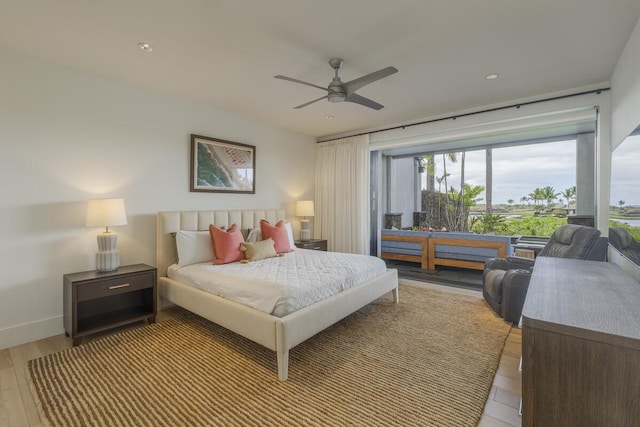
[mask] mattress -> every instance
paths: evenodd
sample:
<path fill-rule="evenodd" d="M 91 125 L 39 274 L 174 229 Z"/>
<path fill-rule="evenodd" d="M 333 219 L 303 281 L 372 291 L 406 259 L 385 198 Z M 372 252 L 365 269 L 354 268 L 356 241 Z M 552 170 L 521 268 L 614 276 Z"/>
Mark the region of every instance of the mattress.
<path fill-rule="evenodd" d="M 204 263 L 180 267 L 176 263 L 168 268 L 168 277 L 216 295 L 279 317 L 284 316 L 347 289 L 358 285 L 386 271 L 386 265 L 381 259 L 370 256 L 301 249 L 297 249 L 282 256 L 245 263 L 234 263 L 222 265 L 215 265 Z"/>

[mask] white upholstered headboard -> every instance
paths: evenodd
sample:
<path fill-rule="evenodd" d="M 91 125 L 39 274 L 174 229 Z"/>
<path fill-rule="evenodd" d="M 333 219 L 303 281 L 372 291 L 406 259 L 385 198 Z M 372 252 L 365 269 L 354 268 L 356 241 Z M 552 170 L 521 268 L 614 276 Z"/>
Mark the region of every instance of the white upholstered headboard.
<path fill-rule="evenodd" d="M 242 230 L 254 228 L 259 226 L 260 220 L 264 219 L 273 224 L 280 220 L 285 220 L 285 209 L 271 209 L 269 210 L 228 210 L 186 211 L 159 212 L 157 216 L 157 268 L 159 277 L 166 276 L 167 268 L 177 262 L 176 248 L 173 233 L 183 230 L 197 231 L 202 230 L 208 230 L 210 224 L 222 227 L 228 227 L 235 223 Z"/>

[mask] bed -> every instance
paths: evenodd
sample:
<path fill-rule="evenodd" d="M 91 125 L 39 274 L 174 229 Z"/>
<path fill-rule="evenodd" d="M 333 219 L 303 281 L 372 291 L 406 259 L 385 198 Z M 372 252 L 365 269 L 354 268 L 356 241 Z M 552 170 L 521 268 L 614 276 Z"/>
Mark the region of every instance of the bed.
<path fill-rule="evenodd" d="M 396 270 L 385 270 L 371 279 L 286 315 L 279 317 L 221 297 L 167 277 L 167 271 L 177 260 L 176 247 L 174 236 L 180 230 L 208 230 L 210 223 L 222 227 L 228 227 L 235 223 L 243 230 L 251 229 L 259 226 L 260 220 L 264 219 L 273 224 L 285 218 L 285 210 L 223 210 L 159 212 L 157 220 L 157 248 L 158 292 L 161 299 L 182 307 L 276 352 L 279 380 L 286 381 L 288 377 L 289 350 L 302 342 L 387 293 L 391 291 L 394 301 L 398 303 L 398 279 Z"/>

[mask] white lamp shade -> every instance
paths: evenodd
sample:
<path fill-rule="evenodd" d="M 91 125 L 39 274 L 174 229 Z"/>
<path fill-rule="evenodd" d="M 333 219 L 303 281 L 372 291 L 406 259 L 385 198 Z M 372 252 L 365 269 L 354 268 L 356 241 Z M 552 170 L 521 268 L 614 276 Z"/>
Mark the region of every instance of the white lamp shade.
<path fill-rule="evenodd" d="M 296 201 L 296 216 L 303 217 L 312 217 L 315 215 L 314 210 L 314 202 L 311 200 L 304 201 Z"/>
<path fill-rule="evenodd" d="M 127 223 L 126 211 L 125 210 L 124 199 L 97 199 L 93 200 L 89 200 L 87 206 L 86 227 L 104 227 L 126 225 Z"/>

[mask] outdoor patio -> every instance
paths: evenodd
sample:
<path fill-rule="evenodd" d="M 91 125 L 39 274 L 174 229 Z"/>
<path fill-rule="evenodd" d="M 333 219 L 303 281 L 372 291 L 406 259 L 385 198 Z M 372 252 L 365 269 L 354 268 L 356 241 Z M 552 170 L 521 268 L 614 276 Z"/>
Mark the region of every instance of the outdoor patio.
<path fill-rule="evenodd" d="M 385 260 L 387 267 L 397 269 L 399 277 L 414 280 L 456 287 L 481 291 L 482 289 L 482 271 L 462 268 L 437 266 L 436 270 L 432 271 L 420 268 L 420 264 L 410 262 L 391 260 Z"/>

